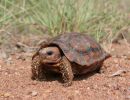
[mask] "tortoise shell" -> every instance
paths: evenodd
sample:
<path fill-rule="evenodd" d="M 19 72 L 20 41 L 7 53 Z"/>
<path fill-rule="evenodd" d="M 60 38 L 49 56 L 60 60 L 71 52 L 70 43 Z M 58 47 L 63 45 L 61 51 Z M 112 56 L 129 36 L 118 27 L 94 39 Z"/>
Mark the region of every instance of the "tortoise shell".
<path fill-rule="evenodd" d="M 61 34 L 49 41 L 47 41 L 47 43 L 42 46 L 41 47 L 41 48 L 51 45 L 56 45 L 61 49 L 64 54 L 69 60 L 71 62 L 77 63 L 79 65 L 83 66 L 87 65 L 85 66 L 90 66 L 95 63 L 100 62 L 104 60 L 109 57 L 110 57 L 110 54 L 106 53 L 100 45 L 91 37 L 87 35 L 82 33 L 78 33 L 74 32 L 75 33 L 67 33 Z"/>

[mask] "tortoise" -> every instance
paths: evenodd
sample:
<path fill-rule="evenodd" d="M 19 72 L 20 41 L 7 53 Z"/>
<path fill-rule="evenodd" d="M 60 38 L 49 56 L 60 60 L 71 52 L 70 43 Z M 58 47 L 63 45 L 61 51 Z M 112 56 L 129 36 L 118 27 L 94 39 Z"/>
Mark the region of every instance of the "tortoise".
<path fill-rule="evenodd" d="M 66 86 L 70 86 L 72 83 L 74 76 L 74 75 L 78 75 L 85 74 L 90 72 L 95 71 L 100 69 L 102 65 L 104 60 L 110 57 L 110 54 L 105 51 L 93 38 L 83 33 L 71 32 L 70 33 L 66 33 L 62 34 L 59 35 L 54 38 L 50 39 L 45 42 L 41 44 L 40 48 L 36 51 L 32 58 L 32 62 L 31 66 L 32 74 L 31 78 L 34 80 L 38 80 L 43 81 L 41 80 L 46 80 L 46 72 L 54 72 L 59 73 L 63 76 L 62 77 L 64 84 L 62 85 Z"/>

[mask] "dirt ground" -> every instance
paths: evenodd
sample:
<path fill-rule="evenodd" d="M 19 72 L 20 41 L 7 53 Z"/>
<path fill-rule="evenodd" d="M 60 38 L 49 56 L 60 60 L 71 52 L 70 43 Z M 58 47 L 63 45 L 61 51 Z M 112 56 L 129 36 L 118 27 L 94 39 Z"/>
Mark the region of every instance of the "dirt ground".
<path fill-rule="evenodd" d="M 85 75 L 77 77 L 76 76 L 73 82 L 73 85 L 69 87 L 63 87 L 59 76 L 51 76 L 48 81 L 38 82 L 40 81 L 34 81 L 30 79 L 31 73 L 30 67 L 31 61 L 32 52 L 33 51 L 25 49 L 32 43 L 39 43 L 35 41 L 31 41 L 29 45 L 26 40 L 26 42 L 28 46 L 19 43 L 15 44 L 15 47 L 11 46 L 7 46 L 8 50 L 6 49 L 2 49 L 1 47 L 0 70 L 0 100 L 130 100 L 130 45 L 124 42 L 120 44 L 112 44 L 111 52 L 112 56 L 111 58 L 107 59 L 104 63 L 103 67 L 101 69 L 100 73 L 92 73 Z M 32 39 L 35 40 L 39 40 L 38 38 L 36 39 Z M 29 40 L 30 38 L 26 39 Z M 24 43 L 23 40 L 22 43 Z M 22 51 L 21 49 L 22 46 Z M 8 51 L 11 50 L 13 51 Z"/>

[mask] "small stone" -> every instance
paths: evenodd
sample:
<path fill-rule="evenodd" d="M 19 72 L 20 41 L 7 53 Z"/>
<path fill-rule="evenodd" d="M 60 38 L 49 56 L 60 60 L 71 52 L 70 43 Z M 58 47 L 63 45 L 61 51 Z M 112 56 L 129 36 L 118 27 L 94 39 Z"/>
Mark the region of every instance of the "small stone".
<path fill-rule="evenodd" d="M 115 76 L 119 76 L 123 73 L 126 73 L 128 71 L 124 69 L 120 69 L 122 70 L 119 70 L 115 72 L 111 75 L 109 76 L 111 77 Z"/>
<path fill-rule="evenodd" d="M 38 92 L 34 91 L 32 91 L 31 94 L 33 96 L 37 96 Z"/>
<path fill-rule="evenodd" d="M 12 95 L 10 93 L 6 93 L 2 95 L 6 98 Z"/>
<path fill-rule="evenodd" d="M 126 99 L 130 99 L 130 95 L 126 97 Z"/>
<path fill-rule="evenodd" d="M 90 90 L 90 87 L 87 87 L 87 90 Z"/>
<path fill-rule="evenodd" d="M 27 59 L 22 55 L 19 56 L 18 55 L 16 59 L 20 59 L 24 61 L 25 60 Z"/>
<path fill-rule="evenodd" d="M 86 82 L 85 78 L 84 80 L 81 81 Z"/>
<path fill-rule="evenodd" d="M 76 94 L 80 94 L 80 91 L 76 90 L 75 91 Z"/>
<path fill-rule="evenodd" d="M 3 74 L 8 75 L 8 73 L 6 72 Z"/>
<path fill-rule="evenodd" d="M 37 85 L 37 81 L 35 80 L 30 84 L 33 85 Z"/>
<path fill-rule="evenodd" d="M 1 52 L 0 50 L 0 55 L 1 53 L 0 58 L 5 59 L 9 58 L 8 57 L 7 53 L 2 50 Z"/>
<path fill-rule="evenodd" d="M 16 75 L 20 75 L 20 73 L 18 72 L 13 73 Z"/>
<path fill-rule="evenodd" d="M 117 65 L 119 61 L 116 59 L 114 61 Z"/>
<path fill-rule="evenodd" d="M 48 93 L 51 93 L 53 91 L 49 89 L 44 92 Z"/>
<path fill-rule="evenodd" d="M 111 49 L 111 51 L 115 51 L 115 49 Z"/>

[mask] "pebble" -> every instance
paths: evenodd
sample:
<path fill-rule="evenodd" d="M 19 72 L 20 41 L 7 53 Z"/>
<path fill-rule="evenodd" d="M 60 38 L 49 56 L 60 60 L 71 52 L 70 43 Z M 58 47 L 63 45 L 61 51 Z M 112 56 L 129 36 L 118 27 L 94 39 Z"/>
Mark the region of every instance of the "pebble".
<path fill-rule="evenodd" d="M 0 69 L 2 69 L 2 66 L 0 64 Z"/>
<path fill-rule="evenodd" d="M 76 94 L 80 94 L 80 91 L 76 90 L 75 91 Z"/>
<path fill-rule="evenodd" d="M 119 62 L 119 60 L 118 59 L 114 59 L 114 63 L 118 64 Z"/>
<path fill-rule="evenodd" d="M 34 82 L 33 80 L 31 84 L 28 85 L 37 85 L 38 83 L 35 79 Z"/>
<path fill-rule="evenodd" d="M 81 81 L 86 82 L 86 80 L 84 79 Z"/>
<path fill-rule="evenodd" d="M 37 96 L 38 94 L 38 92 L 34 91 L 32 91 L 28 93 L 32 96 Z"/>
<path fill-rule="evenodd" d="M 2 95 L 6 98 L 11 96 L 11 94 L 9 93 L 5 93 Z"/>
<path fill-rule="evenodd" d="M 18 56 L 17 55 L 16 59 L 20 59 L 24 61 L 25 59 L 26 61 L 26 57 L 22 55 Z"/>
<path fill-rule="evenodd" d="M 14 74 L 19 76 L 21 74 L 19 72 L 15 72 Z"/>
<path fill-rule="evenodd" d="M 115 72 L 111 75 L 109 76 L 111 77 L 115 76 L 119 76 L 123 73 L 127 72 L 128 71 L 124 69 L 120 69 L 122 70 L 119 70 Z"/>
<path fill-rule="evenodd" d="M 126 97 L 126 99 L 130 99 L 130 95 Z"/>
<path fill-rule="evenodd" d="M 8 73 L 6 72 L 3 74 L 8 75 Z"/>
<path fill-rule="evenodd" d="M 90 90 L 90 87 L 87 87 L 87 90 Z"/>

